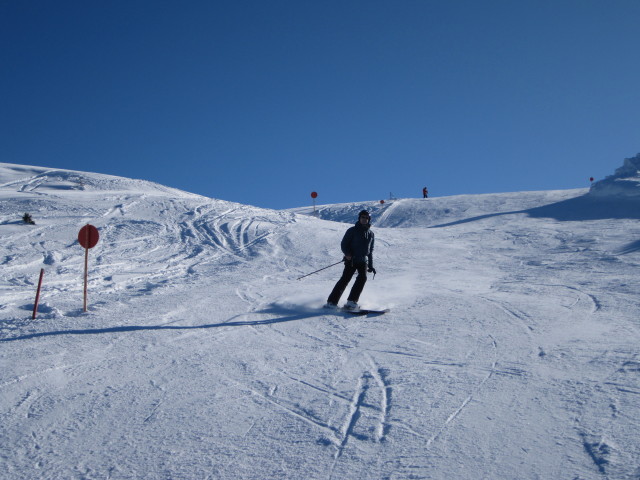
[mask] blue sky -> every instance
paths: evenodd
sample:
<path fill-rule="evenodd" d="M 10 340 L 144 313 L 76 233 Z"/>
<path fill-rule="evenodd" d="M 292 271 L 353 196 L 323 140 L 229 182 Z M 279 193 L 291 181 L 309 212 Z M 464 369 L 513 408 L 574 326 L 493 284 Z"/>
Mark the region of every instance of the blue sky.
<path fill-rule="evenodd" d="M 419 196 L 426 184 L 432 196 L 588 187 L 589 177 L 601 178 L 612 173 L 625 159 L 640 152 L 640 34 L 640 3 L 636 0 L 487 0 L 438 0 L 342 1 L 272 0 L 186 1 L 2 0 L 0 4 L 0 161 L 97 172 L 146 179 L 207 196 L 271 208 L 286 208 L 311 204 L 310 191 L 318 191 L 318 204 Z"/>

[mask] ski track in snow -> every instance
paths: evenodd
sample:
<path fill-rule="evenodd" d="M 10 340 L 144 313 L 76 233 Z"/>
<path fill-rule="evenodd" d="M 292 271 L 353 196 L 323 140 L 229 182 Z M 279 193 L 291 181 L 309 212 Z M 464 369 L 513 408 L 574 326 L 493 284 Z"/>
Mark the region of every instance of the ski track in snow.
<path fill-rule="evenodd" d="M 454 421 L 473 399 L 475 393 L 481 389 L 483 385 L 487 382 L 496 371 L 497 358 L 497 354 L 487 374 L 481 381 L 470 395 L 466 397 L 460 406 L 453 411 L 447 418 L 442 427 L 427 440 L 426 444 L 427 450 L 433 442 L 439 438 L 452 421 Z M 497 353 L 497 345 L 494 338 L 490 337 L 492 341 L 493 348 Z"/>
<path fill-rule="evenodd" d="M 215 479 L 310 478 L 316 479 L 639 478 L 640 361 L 637 292 L 639 218 L 607 216 L 579 206 L 584 192 L 527 192 L 320 206 L 314 219 L 306 209 L 277 212 L 192 195 L 148 182 L 95 174 L 0 164 L 0 410 L 0 453 L 6 478 L 202 478 Z M 327 313 L 320 308 L 340 273 L 339 265 L 298 282 L 297 277 L 338 261 L 340 238 L 363 207 L 373 212 L 378 275 L 368 281 L 360 302 L 366 307 L 392 307 L 389 313 L 371 318 Z M 78 229 L 88 222 L 100 228 L 101 242 L 90 252 L 89 313 L 81 311 L 83 253 L 76 240 Z M 39 268 L 46 270 L 38 319 L 30 319 Z M 18 217 L 29 210 L 37 225 L 22 225 Z"/>

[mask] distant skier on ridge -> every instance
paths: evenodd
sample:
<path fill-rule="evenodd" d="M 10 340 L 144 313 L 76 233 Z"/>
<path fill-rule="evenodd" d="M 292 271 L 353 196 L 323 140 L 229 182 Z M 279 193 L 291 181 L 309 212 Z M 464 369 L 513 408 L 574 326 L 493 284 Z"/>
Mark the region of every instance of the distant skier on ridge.
<path fill-rule="evenodd" d="M 368 211 L 363 210 L 359 213 L 358 222 L 347 230 L 341 242 L 341 249 L 344 255 L 345 268 L 342 275 L 336 284 L 328 298 L 325 308 L 337 308 L 340 298 L 356 271 L 358 275 L 351 290 L 344 308 L 350 310 L 359 310 L 358 301 L 367 280 L 367 272 L 372 272 L 375 276 L 376 271 L 373 267 L 374 234 L 370 229 L 370 215 Z"/>

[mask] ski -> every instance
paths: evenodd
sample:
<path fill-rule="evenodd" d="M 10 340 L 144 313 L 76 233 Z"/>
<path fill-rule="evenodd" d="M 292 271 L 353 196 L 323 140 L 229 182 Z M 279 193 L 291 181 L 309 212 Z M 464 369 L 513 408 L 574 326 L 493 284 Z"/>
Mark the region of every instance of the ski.
<path fill-rule="evenodd" d="M 328 306 L 328 304 L 322 308 L 329 312 L 339 313 L 337 312 L 348 313 L 354 315 L 379 315 L 384 314 L 390 312 L 390 308 L 382 309 L 368 309 L 364 308 L 350 309 L 344 307 L 332 306 Z"/>
<path fill-rule="evenodd" d="M 344 309 L 340 309 L 340 311 L 354 315 L 362 315 L 362 316 L 371 314 L 374 315 L 381 315 L 390 312 L 390 309 L 377 310 L 367 309 L 362 309 L 354 310 L 346 309 L 342 308 Z"/>

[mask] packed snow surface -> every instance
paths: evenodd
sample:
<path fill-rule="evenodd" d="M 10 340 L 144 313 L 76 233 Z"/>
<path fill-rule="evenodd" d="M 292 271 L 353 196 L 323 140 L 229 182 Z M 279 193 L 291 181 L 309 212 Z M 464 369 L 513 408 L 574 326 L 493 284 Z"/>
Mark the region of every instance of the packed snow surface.
<path fill-rule="evenodd" d="M 141 180 L 0 163 L 0 477 L 4 479 L 525 479 L 640 479 L 640 206 L 635 195 L 593 195 L 584 190 L 514 193 L 356 203 L 274 211 L 194 195 Z M 341 260 L 340 239 L 363 207 L 373 212 L 376 278 L 370 277 L 360 302 L 365 308 L 391 307 L 386 315 L 356 317 L 321 309 L 342 268 L 338 265 L 301 280 L 297 278 Z M 88 313 L 83 312 L 84 251 L 77 242 L 78 230 L 89 222 L 100 230 L 100 242 L 89 253 Z M 31 319 L 40 269 L 45 271 L 37 319 Z M 22 214 L 31 213 L 36 225 L 22 223 Z"/>

